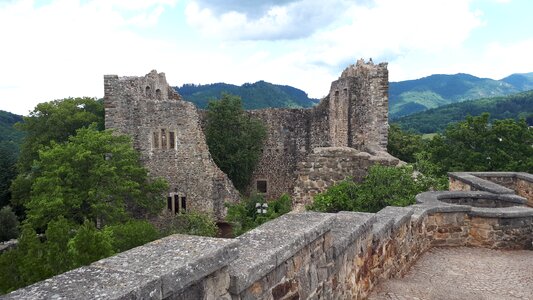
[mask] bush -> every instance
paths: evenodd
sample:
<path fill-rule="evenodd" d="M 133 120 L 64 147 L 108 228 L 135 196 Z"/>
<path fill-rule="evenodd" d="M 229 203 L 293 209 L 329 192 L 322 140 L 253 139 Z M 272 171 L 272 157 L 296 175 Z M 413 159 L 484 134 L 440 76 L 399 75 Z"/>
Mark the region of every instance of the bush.
<path fill-rule="evenodd" d="M 173 216 L 168 215 L 163 219 L 167 222 L 161 226 L 161 232 L 163 236 L 174 234 L 182 234 L 213 237 L 217 235 L 218 229 L 214 220 L 210 215 L 204 213 L 194 212 L 189 212 L 182 214 L 177 214 Z"/>
<path fill-rule="evenodd" d="M 268 221 L 276 218 L 291 211 L 291 207 L 292 203 L 290 197 L 287 195 L 283 195 L 279 198 L 275 200 L 267 202 L 268 206 L 265 213 L 258 213 L 258 209 L 255 207 L 258 202 L 261 206 L 265 201 L 262 195 L 257 194 L 243 200 L 239 203 L 231 204 L 228 205 L 228 213 L 226 220 L 233 225 L 233 235 L 238 236 Z"/>
<path fill-rule="evenodd" d="M 369 173 L 364 179 L 362 183 L 356 183 L 349 179 L 331 187 L 326 191 L 315 196 L 313 204 L 306 208 L 310 210 L 326 212 L 351 211 L 372 212 L 376 212 L 387 206 L 407 206 L 415 203 L 415 196 L 421 192 L 426 191 L 437 184 L 434 179 L 420 175 L 415 178 L 413 174 L 413 168 L 410 166 L 396 167 L 387 167 L 378 165 L 374 165 L 369 169 Z"/>

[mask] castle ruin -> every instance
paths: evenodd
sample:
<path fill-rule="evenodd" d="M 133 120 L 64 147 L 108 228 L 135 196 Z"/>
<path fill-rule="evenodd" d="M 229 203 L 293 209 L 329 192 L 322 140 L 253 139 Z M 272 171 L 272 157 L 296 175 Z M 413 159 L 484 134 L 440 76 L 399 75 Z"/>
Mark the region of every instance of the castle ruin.
<path fill-rule="evenodd" d="M 360 60 L 344 70 L 340 78 L 332 83 L 329 94 L 315 107 L 308 109 L 267 109 L 247 111 L 251 116 L 262 120 L 269 130 L 258 165 L 252 177 L 248 192 L 260 192 L 268 199 L 279 197 L 284 193 L 292 195 L 295 209 L 311 202 L 313 196 L 335 183 L 349 177 L 359 180 L 365 176 L 367 168 L 373 164 L 397 165 L 399 161 L 386 152 L 388 126 L 388 72 L 386 63 L 377 64 Z M 153 71 L 143 77 L 119 77 L 111 74 L 104 77 L 105 95 L 105 125 L 133 138 L 134 147 L 140 151 L 142 161 L 152 176 L 165 178 L 171 184 L 167 200 L 167 209 L 177 212 L 190 209 L 209 213 L 221 221 L 225 215 L 224 203 L 238 201 L 239 195 L 230 180 L 215 164 L 210 155 L 202 128 L 202 115 L 193 104 L 185 101 L 166 81 L 164 73 Z"/>

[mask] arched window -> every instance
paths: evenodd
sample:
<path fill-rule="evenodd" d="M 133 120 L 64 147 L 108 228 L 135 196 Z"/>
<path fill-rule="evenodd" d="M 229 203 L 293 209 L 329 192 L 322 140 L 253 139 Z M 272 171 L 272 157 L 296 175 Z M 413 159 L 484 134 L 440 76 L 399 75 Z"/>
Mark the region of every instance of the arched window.
<path fill-rule="evenodd" d="M 146 86 L 145 90 L 145 94 L 148 98 L 150 95 L 150 87 L 148 86 Z"/>
<path fill-rule="evenodd" d="M 160 89 L 156 89 L 156 98 L 159 100 L 161 100 L 161 90 Z"/>

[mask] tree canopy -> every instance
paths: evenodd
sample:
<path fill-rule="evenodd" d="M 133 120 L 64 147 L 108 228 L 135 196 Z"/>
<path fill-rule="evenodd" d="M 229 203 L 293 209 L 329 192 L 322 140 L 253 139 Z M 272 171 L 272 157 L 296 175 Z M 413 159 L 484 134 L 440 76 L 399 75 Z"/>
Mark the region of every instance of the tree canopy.
<path fill-rule="evenodd" d="M 157 213 L 161 211 L 164 203 L 162 194 L 167 188 L 166 182 L 159 180 L 149 181 L 146 169 L 140 165 L 137 152 L 133 149 L 130 138 L 126 136 L 113 135 L 110 131 L 98 131 L 93 127 L 79 129 L 76 135 L 69 138 L 68 142 L 60 144 L 55 143 L 39 152 L 39 157 L 34 166 L 38 173 L 32 185 L 32 190 L 30 198 L 26 205 L 28 220 L 35 228 L 44 228 L 48 222 L 60 216 L 81 225 L 85 219 L 111 224 L 124 221 L 131 216 L 143 216 L 149 213 Z"/>
<path fill-rule="evenodd" d="M 208 105 L 207 122 L 205 132 L 207 144 L 213 159 L 220 169 L 225 172 L 232 181 L 236 188 L 242 191 L 246 188 L 251 178 L 252 173 L 260 157 L 263 144 L 266 134 L 265 126 L 259 121 L 246 114 L 242 108 L 241 99 L 237 96 L 227 94 L 223 94 L 221 99 L 217 101 L 210 101 Z"/>

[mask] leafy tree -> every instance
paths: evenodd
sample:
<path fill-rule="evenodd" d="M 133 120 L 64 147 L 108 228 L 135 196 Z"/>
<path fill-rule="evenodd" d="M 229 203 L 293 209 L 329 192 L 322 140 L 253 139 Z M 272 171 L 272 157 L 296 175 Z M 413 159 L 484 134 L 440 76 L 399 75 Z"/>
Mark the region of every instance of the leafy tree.
<path fill-rule="evenodd" d="M 261 194 L 257 194 L 247 198 L 243 199 L 240 203 L 228 204 L 228 213 L 226 219 L 229 222 L 233 225 L 233 232 L 236 237 L 268 221 L 276 218 L 291 211 L 291 198 L 287 195 L 283 195 L 278 199 L 266 202 Z M 258 212 L 256 205 L 258 202 L 261 206 L 264 203 L 268 203 L 268 208 L 266 209 L 266 213 Z"/>
<path fill-rule="evenodd" d="M 8 142 L 0 141 L 0 208 L 10 203 L 11 195 L 9 188 L 13 179 L 16 177 L 17 172 L 16 168 L 17 154 L 18 150 L 16 145 L 12 142 Z"/>
<path fill-rule="evenodd" d="M 361 183 L 357 183 L 350 180 L 346 180 L 315 196 L 313 205 L 307 206 L 309 210 L 328 212 L 351 211 L 376 212 L 387 206 L 407 206 L 414 203 L 416 194 L 426 191 L 437 183 L 432 179 L 421 175 L 415 178 L 413 175 L 413 169 L 411 166 L 395 167 L 387 167 L 378 165 L 374 165 L 369 170 L 368 174 Z"/>
<path fill-rule="evenodd" d="M 430 162 L 436 166 L 441 174 L 451 171 L 516 171 L 533 172 L 533 131 L 523 120 L 517 121 L 511 119 L 497 120 L 490 124 L 489 119 L 489 114 L 485 113 L 477 117 L 467 117 L 465 121 L 452 124 L 445 130 L 444 134 L 435 136 L 431 141 L 428 148 Z"/>
<path fill-rule="evenodd" d="M 52 274 L 50 276 L 68 271 L 74 267 L 73 257 L 67 250 L 69 241 L 73 238 L 76 232 L 78 225 L 74 224 L 61 216 L 49 223 L 45 234 L 46 236 L 45 248 L 46 254 L 46 262 Z"/>
<path fill-rule="evenodd" d="M 410 132 L 402 131 L 400 127 L 396 124 L 392 124 L 389 128 L 388 135 L 388 140 L 387 151 L 392 155 L 406 162 L 413 163 L 417 160 L 416 159 L 415 154 L 423 149 L 425 145 L 421 135 Z"/>
<path fill-rule="evenodd" d="M 159 233 L 155 227 L 149 222 L 142 220 L 131 220 L 126 223 L 108 226 L 106 226 L 104 230 L 112 237 L 112 243 L 114 251 L 118 253 L 139 246 L 143 245 L 160 237 Z"/>
<path fill-rule="evenodd" d="M 207 144 L 215 162 L 229 177 L 237 189 L 243 191 L 248 184 L 254 169 L 260 157 L 263 141 L 266 136 L 266 130 L 263 124 L 259 121 L 244 113 L 240 97 L 224 94 L 219 101 L 212 101 L 208 103 L 207 123 L 205 131 Z"/>
<path fill-rule="evenodd" d="M 6 206 L 0 209 L 0 241 L 6 241 L 17 237 L 19 232 L 19 222 L 16 215 L 12 210 L 10 206 Z"/>
<path fill-rule="evenodd" d="M 68 243 L 68 250 L 73 260 L 74 266 L 77 267 L 90 264 L 92 262 L 110 256 L 114 254 L 112 242 L 112 238 L 109 232 L 97 230 L 94 224 L 87 219 L 78 230 L 73 238 Z"/>
<path fill-rule="evenodd" d="M 39 151 L 55 143 L 63 143 L 68 141 L 69 137 L 75 134 L 78 129 L 94 124 L 98 130 L 104 130 L 104 110 L 102 101 L 91 98 L 67 98 L 38 104 L 28 117 L 24 117 L 24 122 L 15 124 L 15 127 L 24 133 L 24 137 L 17 166 L 18 171 L 18 175 L 11 185 L 12 197 L 12 203 L 18 214 L 23 214 L 22 209 L 25 203 L 30 197 L 31 187 L 35 178 L 39 176 L 39 170 L 34 167 L 34 161 L 39 158 Z"/>
<path fill-rule="evenodd" d="M 58 144 L 54 143 L 49 147 L 39 152 L 39 160 L 35 163 L 34 168 L 39 169 L 39 176 L 34 179 L 30 201 L 26 203 L 28 220 L 35 228 L 45 228 L 48 222 L 61 216 L 72 222 L 79 224 L 83 223 L 85 219 L 111 224 L 124 221 L 130 217 L 159 213 L 164 205 L 162 194 L 167 188 L 166 183 L 161 180 L 149 181 L 146 169 L 141 166 L 138 159 L 138 154 L 132 147 L 130 137 L 114 135 L 109 131 L 97 131 L 94 127 L 78 129 L 77 135 L 70 137 L 68 143 Z"/>

